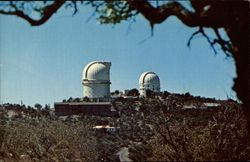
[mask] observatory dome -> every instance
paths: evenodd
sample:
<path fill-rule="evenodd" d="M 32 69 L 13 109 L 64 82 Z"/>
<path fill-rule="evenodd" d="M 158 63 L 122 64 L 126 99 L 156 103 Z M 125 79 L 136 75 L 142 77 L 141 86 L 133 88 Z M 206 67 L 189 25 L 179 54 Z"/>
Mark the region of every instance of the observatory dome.
<path fill-rule="evenodd" d="M 111 62 L 95 62 L 97 61 L 89 63 L 84 69 L 83 72 L 83 81 L 84 79 L 91 80 L 109 80 L 109 74 L 110 76 L 109 72 L 111 64 Z"/>
<path fill-rule="evenodd" d="M 140 95 L 142 96 L 146 96 L 146 91 L 149 90 L 150 90 L 156 93 L 160 92 L 160 80 L 158 76 L 153 72 L 145 72 L 143 73 L 142 73 L 139 79 L 139 83 L 140 89 L 139 87 Z"/>
<path fill-rule="evenodd" d="M 95 61 L 86 65 L 83 71 L 82 75 L 83 85 L 83 89 L 84 97 L 93 98 L 106 98 L 110 97 L 110 72 L 111 62 L 101 62 Z"/>

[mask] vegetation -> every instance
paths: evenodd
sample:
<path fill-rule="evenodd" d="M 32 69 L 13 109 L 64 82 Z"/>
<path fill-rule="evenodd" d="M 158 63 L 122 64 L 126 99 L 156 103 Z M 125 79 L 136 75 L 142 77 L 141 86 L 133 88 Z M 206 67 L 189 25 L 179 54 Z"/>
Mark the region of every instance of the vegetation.
<path fill-rule="evenodd" d="M 127 94 L 125 95 L 130 96 L 139 96 L 139 91 L 135 88 L 130 90 L 129 90 Z"/>
<path fill-rule="evenodd" d="M 129 148 L 129 158 L 136 161 L 142 160 L 157 161 L 161 160 L 166 161 L 226 161 L 231 160 L 244 161 L 250 159 L 250 141 L 247 137 L 246 120 L 241 109 L 241 105 L 233 101 L 218 101 L 210 99 L 191 96 L 190 94 L 169 94 L 165 99 L 157 97 L 153 98 L 118 98 L 113 102 L 114 108 L 120 112 L 120 118 L 116 118 L 92 116 L 55 116 L 53 110 L 47 105 L 39 109 L 35 109 L 29 106 L 13 104 L 3 104 L 0 108 L 0 144 L 1 148 L 0 153 L 0 159 L 8 161 L 10 160 L 39 161 L 43 160 L 48 161 L 115 161 L 119 160 L 117 153 L 124 147 Z M 99 124 L 108 124 L 119 128 L 117 132 L 111 133 L 104 131 L 94 131 L 92 127 Z M 218 103 L 222 106 L 216 107 L 202 107 L 203 102 L 211 102 Z M 183 109 L 184 105 L 191 105 L 195 105 L 196 108 Z M 163 93 L 161 97 L 165 97 L 167 93 Z"/>
<path fill-rule="evenodd" d="M 94 1 L 90 0 L 88 1 L 45 1 L 41 2 L 35 1 L 6 1 L 0 2 L 0 14 L 17 16 L 27 21 L 33 26 L 41 25 L 45 23 L 61 8 L 68 8 L 73 9 L 73 16 L 77 13 L 80 5 L 89 5 L 93 7 L 95 13 L 91 15 L 96 17 L 101 24 L 116 24 L 125 21 L 136 22 L 136 16 L 140 14 L 147 20 L 153 29 L 154 25 L 162 23 L 167 20 L 171 16 L 175 16 L 185 25 L 192 28 L 197 28 L 197 31 L 191 35 L 187 45 L 190 46 L 192 40 L 195 36 L 199 35 L 206 39 L 216 55 L 218 48 L 223 51 L 227 57 L 233 58 L 235 62 L 237 76 L 234 80 L 233 90 L 235 90 L 238 98 L 243 102 L 243 106 L 245 113 L 248 118 L 248 130 L 250 135 L 250 81 L 249 54 L 249 5 L 249 1 L 243 0 L 234 1 L 234 0 L 221 1 L 203 0 L 190 0 L 187 8 L 183 3 L 176 1 L 154 1 L 144 0 L 114 1 L 107 0 L 103 1 Z M 211 29 L 209 36 L 206 29 L 207 29 Z M 222 32 L 225 32 L 227 36 L 225 39 Z"/>
<path fill-rule="evenodd" d="M 91 127 L 89 118 L 85 117 L 81 120 L 77 120 L 77 118 L 68 117 L 64 119 L 50 114 L 50 111 L 44 110 L 27 109 L 25 106 L 15 105 L 4 105 L 6 106 L 1 106 L 0 143 L 1 144 L 0 159 L 8 161 L 10 160 L 39 161 L 43 160 L 48 161 L 91 161 L 96 159 L 94 147 L 89 147 L 90 145 L 94 145 L 96 142 L 93 132 L 89 131 Z"/>
<path fill-rule="evenodd" d="M 114 92 L 111 92 L 111 96 L 114 95 L 119 95 L 120 91 L 119 93 L 119 90 L 115 90 Z"/>
<path fill-rule="evenodd" d="M 216 54 L 215 46 L 218 45 L 228 57 L 232 57 L 235 61 L 237 75 L 233 89 L 237 92 L 238 98 L 242 101 L 243 105 L 232 102 L 221 102 L 221 107 L 202 109 L 182 109 L 183 105 L 189 103 L 199 107 L 202 101 L 189 95 L 173 95 L 165 94 L 165 100 L 152 98 L 148 99 L 128 99 L 118 98 L 115 102 L 115 108 L 121 112 L 121 118 L 117 119 L 106 118 L 110 123 L 121 128 L 117 134 L 97 133 L 91 129 L 94 123 L 99 120 L 98 117 L 84 116 L 63 118 L 54 116 L 48 109 L 44 110 L 37 107 L 37 111 L 33 108 L 17 105 L 1 105 L 0 138 L 0 157 L 4 160 L 17 160 L 21 159 L 37 161 L 45 160 L 50 161 L 117 161 L 115 154 L 121 146 L 129 147 L 130 158 L 134 160 L 171 160 L 178 161 L 185 160 L 192 161 L 211 160 L 215 161 L 230 160 L 246 161 L 250 159 L 250 144 L 247 134 L 247 121 L 242 112 L 241 106 L 244 107 L 245 113 L 248 118 L 248 129 L 250 133 L 250 106 L 249 63 L 249 24 L 248 20 L 249 6 L 249 1 L 202 1 L 194 0 L 190 1 L 190 10 L 177 1 L 166 2 L 141 0 L 141 1 L 133 0 L 129 1 L 45 1 L 41 2 L 29 1 L 6 1 L 0 3 L 0 14 L 15 15 L 24 19 L 34 26 L 43 24 L 62 7 L 73 8 L 76 15 L 79 4 L 90 5 L 94 8 L 98 19 L 101 23 L 108 23 L 115 24 L 125 20 L 133 22 L 138 14 L 142 14 L 152 27 L 165 21 L 169 16 L 175 16 L 189 27 L 196 27 L 197 31 L 192 34 L 187 44 L 190 45 L 192 39 L 199 34 L 205 38 Z M 205 28 L 210 28 L 214 33 L 214 38 L 210 38 L 207 34 Z M 227 33 L 228 40 L 221 37 L 221 28 Z M 33 19 L 33 15 L 40 15 L 40 19 Z"/>

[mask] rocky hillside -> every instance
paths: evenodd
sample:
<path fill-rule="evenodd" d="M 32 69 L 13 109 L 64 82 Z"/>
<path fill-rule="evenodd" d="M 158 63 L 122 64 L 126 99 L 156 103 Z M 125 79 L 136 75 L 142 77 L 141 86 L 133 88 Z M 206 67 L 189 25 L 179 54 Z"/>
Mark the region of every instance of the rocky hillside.
<path fill-rule="evenodd" d="M 20 161 L 115 161 L 119 160 L 118 152 L 123 148 L 128 148 L 129 158 L 136 161 L 142 160 L 157 161 L 213 161 L 236 160 L 250 160 L 250 142 L 246 130 L 246 121 L 240 105 L 234 101 L 217 101 L 213 99 L 194 97 L 188 94 L 184 95 L 171 94 L 164 97 L 155 96 L 151 98 L 118 98 L 112 102 L 114 108 L 120 112 L 120 117 L 116 118 L 92 116 L 69 116 L 59 117 L 54 115 L 53 110 L 47 108 L 35 108 L 14 104 L 3 104 L 0 108 L 0 160 L 9 161 L 11 160 Z M 115 127 L 119 128 L 117 132 L 111 133 L 103 131 L 93 131 L 93 125 L 107 123 Z M 214 106 L 210 106 L 203 103 L 218 103 Z"/>

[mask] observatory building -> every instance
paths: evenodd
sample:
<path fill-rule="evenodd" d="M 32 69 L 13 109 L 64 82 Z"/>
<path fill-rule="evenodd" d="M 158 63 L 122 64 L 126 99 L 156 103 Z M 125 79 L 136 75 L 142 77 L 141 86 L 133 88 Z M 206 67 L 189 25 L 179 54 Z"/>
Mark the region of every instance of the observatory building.
<path fill-rule="evenodd" d="M 110 78 L 110 72 L 111 62 L 99 62 L 95 61 L 90 63 L 84 68 L 82 75 L 82 77 L 83 83 L 82 81 L 83 87 L 83 96 L 86 97 L 93 99 L 104 98 L 110 98 L 110 83 L 111 85 Z"/>
<path fill-rule="evenodd" d="M 153 72 L 146 72 L 142 73 L 139 79 L 139 88 L 140 96 L 142 96 L 146 97 L 146 91 L 149 90 L 154 91 L 152 92 L 159 93 L 160 91 L 160 80 L 158 76 Z"/>
<path fill-rule="evenodd" d="M 74 101 L 58 102 L 54 103 L 55 110 L 55 114 L 59 116 L 70 115 L 75 115 L 84 114 L 103 116 L 115 117 L 119 116 L 119 114 L 113 107 L 110 101 L 110 72 L 111 62 L 99 62 L 95 61 L 90 63 L 83 69 L 82 75 L 83 93 L 84 98 L 85 97 L 89 97 L 87 101 L 83 99 L 79 101 Z"/>

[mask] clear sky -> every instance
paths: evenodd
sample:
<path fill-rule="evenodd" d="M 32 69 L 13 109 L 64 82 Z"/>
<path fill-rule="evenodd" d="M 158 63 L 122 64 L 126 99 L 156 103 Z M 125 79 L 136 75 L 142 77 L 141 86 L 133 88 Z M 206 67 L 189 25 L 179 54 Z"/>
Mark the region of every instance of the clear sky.
<path fill-rule="evenodd" d="M 161 83 L 161 90 L 166 90 L 172 93 L 183 93 L 188 92 L 193 95 L 198 96 L 210 97 L 220 99 L 227 99 L 227 96 L 235 98 L 235 94 L 231 89 L 235 75 L 235 69 L 233 59 L 227 59 L 221 51 L 215 56 L 207 41 L 202 37 L 198 37 L 192 41 L 190 48 L 186 46 L 188 40 L 192 33 L 198 29 L 187 27 L 173 16 L 163 23 L 154 27 L 154 36 L 150 38 L 151 32 L 149 24 L 142 16 L 138 16 L 129 30 L 129 23 L 125 22 L 115 25 L 100 25 L 94 17 L 90 21 L 86 22 L 93 12 L 92 8 L 84 7 L 74 16 L 62 9 L 43 25 L 36 27 L 32 27 L 25 21 L 15 16 L 6 16 L 0 15 L 0 84 L 0 95 L 1 103 L 20 103 L 22 99 L 24 104 L 33 106 L 36 103 L 53 105 L 54 102 L 61 101 L 70 97 L 82 97 L 82 88 L 81 79 L 82 71 L 85 65 L 92 61 L 111 61 L 111 91 L 138 88 L 138 82 L 140 74 L 146 71 L 153 71 L 159 75 Z"/>

